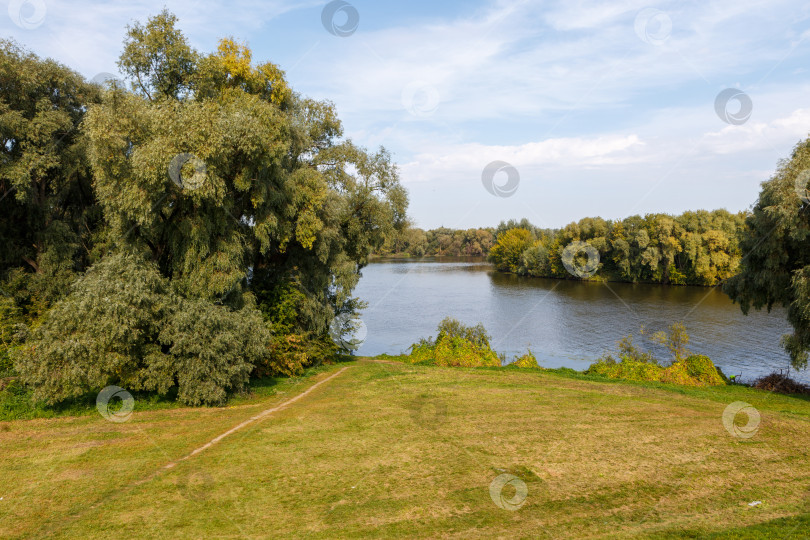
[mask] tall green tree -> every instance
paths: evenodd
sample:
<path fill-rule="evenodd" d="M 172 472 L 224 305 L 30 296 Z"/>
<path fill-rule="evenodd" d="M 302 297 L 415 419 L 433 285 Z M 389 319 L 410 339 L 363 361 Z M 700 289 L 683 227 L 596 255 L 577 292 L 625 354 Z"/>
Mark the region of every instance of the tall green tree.
<path fill-rule="evenodd" d="M 143 24 L 128 27 L 119 67 L 130 77 L 132 91 L 113 85 L 89 106 L 81 122 L 94 195 L 104 223 L 92 250 L 98 261 L 52 309 L 16 356 L 18 369 L 43 401 L 53 402 L 113 384 L 165 394 L 176 389 L 178 398 L 189 404 L 220 404 L 227 393 L 243 387 L 250 374 L 292 373 L 334 351 L 329 330 L 336 318 L 344 330 L 361 305 L 352 293 L 371 251 L 378 249 L 389 234 L 406 223 L 407 196 L 388 151 L 369 152 L 344 138 L 333 104 L 307 99 L 293 92 L 280 69 L 272 63 L 254 63 L 249 48 L 231 39 L 223 39 L 216 51 L 206 55 L 191 49 L 171 13 L 164 11 Z"/>
<path fill-rule="evenodd" d="M 808 181 L 810 177 L 810 138 L 796 145 L 790 159 L 781 162 L 772 178 L 762 184 L 762 189 L 751 216 L 746 220 L 747 228 L 740 243 L 743 258 L 738 274 L 725 283 L 724 289 L 733 300 L 739 303 L 743 312 L 748 313 L 750 309 L 770 309 L 775 305 L 783 305 L 787 311 L 787 317 L 794 330 L 792 334 L 784 336 L 783 343 L 796 369 L 807 367 L 807 352 L 810 348 L 810 206 L 807 199 Z"/>

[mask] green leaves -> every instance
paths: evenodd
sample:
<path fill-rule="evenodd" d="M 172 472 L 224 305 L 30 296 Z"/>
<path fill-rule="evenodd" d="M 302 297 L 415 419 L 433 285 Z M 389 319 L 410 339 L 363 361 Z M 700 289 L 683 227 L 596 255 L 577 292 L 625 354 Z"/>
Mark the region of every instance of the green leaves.
<path fill-rule="evenodd" d="M 810 252 L 807 239 L 810 234 L 810 220 L 806 195 L 807 171 L 810 167 L 810 138 L 798 144 L 794 149 L 790 160 L 783 161 L 772 178 L 762 184 L 762 191 L 750 217 L 746 220 L 747 228 L 740 244 L 743 257 L 739 274 L 725 284 L 724 289 L 734 301 L 739 303 L 745 314 L 751 307 L 758 309 L 781 305 L 787 308 L 788 320 L 794 328 L 794 334 L 783 337 L 783 344 L 797 370 L 807 365 L 807 353 L 810 348 Z"/>
<path fill-rule="evenodd" d="M 508 230 L 499 236 L 496 243 L 492 248 L 490 252 L 489 258 L 499 270 L 510 272 L 518 272 L 523 261 L 523 254 L 531 245 L 533 241 L 531 232 L 523 228 L 514 228 Z"/>
<path fill-rule="evenodd" d="M 3 311 L 37 325 L 16 354 L 16 367 L 37 398 L 50 404 L 116 383 L 129 389 L 166 393 L 176 389 L 180 400 L 193 405 L 223 403 L 228 393 L 243 388 L 251 374 L 292 374 L 336 351 L 327 331 L 336 314 L 353 314 L 362 305 L 351 293 L 371 252 L 404 223 L 408 199 L 390 155 L 383 148 L 373 154 L 341 139 L 341 126 L 332 104 L 293 95 L 279 67 L 269 62 L 253 65 L 251 50 L 229 38 L 221 41 L 217 52 L 204 56 L 190 48 L 173 14 L 165 10 L 145 23 L 129 26 L 119 67 L 131 80 L 134 93 L 114 84 L 103 92 L 64 67 L 33 57 L 4 41 L 0 63 L 0 153 L 0 236 L 9 246 L 0 259 L 10 293 Z M 2 355 L 11 347 L 11 326 L 3 326 Z M 69 284 L 94 261 L 94 265 L 70 288 Z"/>
<path fill-rule="evenodd" d="M 118 62 L 119 69 L 133 80 L 134 89 L 151 100 L 168 99 L 179 99 L 188 93 L 197 55 L 189 46 L 185 37 L 175 26 L 177 18 L 165 9 L 160 14 L 149 19 L 145 26 L 137 22 L 127 28 L 127 36 L 124 42 L 124 50 Z"/>
<path fill-rule="evenodd" d="M 180 401 L 192 405 L 214 405 L 224 403 L 227 393 L 244 387 L 254 366 L 267 363 L 271 335 L 256 308 L 249 305 L 236 311 L 201 299 L 188 299 L 178 295 L 154 265 L 138 254 L 123 251 L 109 255 L 93 267 L 78 281 L 69 295 L 54 306 L 26 343 L 16 354 L 16 366 L 25 382 L 33 386 L 35 399 L 51 403 L 97 391 L 111 383 L 133 390 L 147 390 L 165 394 L 176 387 Z"/>
<path fill-rule="evenodd" d="M 496 245 L 490 251 L 490 259 L 499 270 L 540 277 L 570 278 L 572 274 L 565 270 L 566 261 L 571 266 L 572 261 L 566 259 L 566 247 L 585 245 L 599 253 L 599 265 L 594 277 L 617 281 L 712 285 L 734 274 L 740 259 L 738 237 L 744 225 L 744 213 L 732 214 L 724 210 L 687 212 L 679 216 L 652 214 L 644 216 L 631 216 L 620 221 L 607 221 L 600 218 L 585 218 L 558 230 L 540 230 L 524 219 L 519 223 L 514 220 L 498 225 Z M 576 266 L 583 267 L 588 259 L 581 250 L 576 253 Z"/>

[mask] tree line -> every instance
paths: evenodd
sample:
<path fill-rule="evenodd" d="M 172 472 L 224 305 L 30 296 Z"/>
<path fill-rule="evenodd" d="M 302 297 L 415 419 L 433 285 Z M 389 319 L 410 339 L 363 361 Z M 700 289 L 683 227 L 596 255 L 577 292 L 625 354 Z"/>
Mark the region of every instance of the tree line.
<path fill-rule="evenodd" d="M 616 221 L 599 218 L 585 218 L 558 230 L 538 229 L 526 221 L 503 224 L 489 257 L 498 270 L 522 275 L 570 279 L 586 277 L 612 281 L 641 282 L 681 285 L 713 285 L 736 274 L 741 258 L 740 239 L 745 227 L 746 212 L 732 213 L 725 210 L 705 211 L 687 211 L 677 216 L 658 214 L 637 215 Z M 582 268 L 591 264 L 586 276 L 571 271 L 571 266 Z M 576 246 L 571 255 L 574 261 L 566 261 L 566 248 Z"/>
<path fill-rule="evenodd" d="M 415 257 L 438 256 L 487 256 L 493 246 L 496 232 L 493 228 L 452 229 L 443 227 L 429 230 L 409 226 L 391 230 L 380 249 L 376 251 L 375 255 L 383 257 Z"/>
<path fill-rule="evenodd" d="M 662 214 L 635 215 L 621 220 L 606 220 L 599 217 L 582 219 L 559 229 L 539 228 L 526 219 L 504 221 L 494 228 L 468 229 L 451 229 L 443 227 L 427 231 L 409 226 L 392 230 L 375 255 L 410 257 L 437 256 L 487 256 L 499 271 L 535 277 L 579 278 L 564 267 L 564 250 L 573 243 L 583 243 L 594 248 L 599 258 L 595 279 L 687 285 L 714 285 L 734 274 L 741 258 L 739 243 L 748 212 L 731 213 L 725 210 L 705 211 L 687 211 L 677 216 Z M 575 256 L 584 264 L 584 254 L 580 253 Z"/>

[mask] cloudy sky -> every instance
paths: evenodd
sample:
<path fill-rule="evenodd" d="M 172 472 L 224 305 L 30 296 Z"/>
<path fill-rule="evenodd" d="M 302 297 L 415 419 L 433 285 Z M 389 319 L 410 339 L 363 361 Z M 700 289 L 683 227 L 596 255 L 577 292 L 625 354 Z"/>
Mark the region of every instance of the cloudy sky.
<path fill-rule="evenodd" d="M 297 92 L 335 102 L 349 138 L 372 149 L 382 144 L 392 152 L 411 197 L 410 213 L 419 227 L 495 226 L 500 220 L 525 217 L 542 226 L 556 227 L 586 216 L 618 218 L 650 212 L 676 213 L 692 208 L 744 210 L 755 201 L 760 184 L 810 131 L 810 8 L 805 1 L 649 2 L 467 0 L 398 2 L 363 0 L 335 3 L 300 0 L 162 1 L 132 0 L 125 2 L 12 0 L 0 22 L 0 35 L 15 39 L 40 55 L 55 58 L 90 78 L 102 72 L 114 72 L 126 24 L 144 20 L 166 6 L 179 17 L 181 27 L 197 50 L 212 51 L 220 37 L 232 36 L 249 43 L 257 60 L 279 63 Z M 486 190 L 484 172 L 493 161 L 504 162 Z"/>

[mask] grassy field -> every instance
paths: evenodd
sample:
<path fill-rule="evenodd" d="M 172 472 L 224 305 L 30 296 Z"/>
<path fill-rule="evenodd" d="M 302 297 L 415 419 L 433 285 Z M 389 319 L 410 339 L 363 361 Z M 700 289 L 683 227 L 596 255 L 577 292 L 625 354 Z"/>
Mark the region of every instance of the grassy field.
<path fill-rule="evenodd" d="M 641 537 L 806 538 L 810 532 L 810 401 L 737 387 L 694 389 L 603 381 L 532 370 L 443 368 L 361 360 L 276 385 L 273 390 L 224 408 L 138 409 L 127 423 L 111 423 L 97 414 L 0 422 L 0 537 L 167 537 L 228 538 L 445 537 L 449 538 L 538 537 Z M 163 468 L 252 416 L 297 395 L 344 366 L 349 368 L 286 408 L 253 423 L 170 469 Z M 733 437 L 723 425 L 723 410 L 737 400 L 754 405 L 762 418 L 754 437 Z M 490 489 L 498 477 L 512 480 L 499 493 Z"/>

